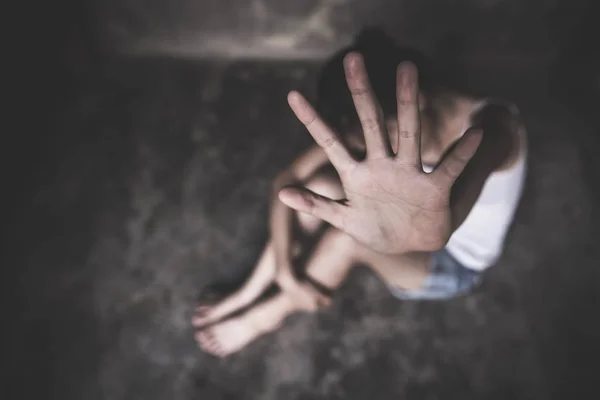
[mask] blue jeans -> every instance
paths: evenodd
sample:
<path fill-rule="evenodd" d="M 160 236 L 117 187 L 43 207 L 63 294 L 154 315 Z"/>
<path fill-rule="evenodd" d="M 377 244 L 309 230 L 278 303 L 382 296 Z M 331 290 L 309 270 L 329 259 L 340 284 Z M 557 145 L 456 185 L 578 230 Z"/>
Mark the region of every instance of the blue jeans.
<path fill-rule="evenodd" d="M 413 290 L 405 290 L 395 286 L 390 286 L 390 290 L 393 295 L 399 299 L 420 300 L 442 300 L 451 298 L 469 292 L 473 287 L 479 283 L 481 276 L 481 272 L 469 269 L 464 266 L 450 255 L 447 250 L 443 249 L 432 254 L 431 272 L 426 278 L 421 288 Z"/>

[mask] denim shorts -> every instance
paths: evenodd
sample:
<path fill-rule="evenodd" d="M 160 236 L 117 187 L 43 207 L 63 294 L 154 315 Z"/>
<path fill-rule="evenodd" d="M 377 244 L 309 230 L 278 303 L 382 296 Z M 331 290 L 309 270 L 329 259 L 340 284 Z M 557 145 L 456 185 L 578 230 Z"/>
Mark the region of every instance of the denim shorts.
<path fill-rule="evenodd" d="M 432 254 L 432 258 L 431 271 L 420 288 L 413 290 L 405 290 L 395 286 L 390 286 L 390 290 L 393 295 L 399 299 L 420 300 L 444 300 L 464 294 L 468 292 L 479 283 L 481 276 L 481 272 L 470 269 L 464 266 L 451 255 L 446 249 L 443 249 Z"/>

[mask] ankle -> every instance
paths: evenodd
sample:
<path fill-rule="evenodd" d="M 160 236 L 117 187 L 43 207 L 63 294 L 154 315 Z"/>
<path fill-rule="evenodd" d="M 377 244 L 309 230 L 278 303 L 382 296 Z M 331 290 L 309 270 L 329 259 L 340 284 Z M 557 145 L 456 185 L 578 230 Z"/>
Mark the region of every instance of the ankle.
<path fill-rule="evenodd" d="M 257 296 L 252 292 L 248 291 L 244 291 L 237 294 L 237 299 L 236 303 L 237 303 L 239 307 L 243 307 L 249 304 L 255 300 L 258 296 Z"/>
<path fill-rule="evenodd" d="M 282 291 L 290 291 L 297 290 L 300 286 L 300 284 L 298 280 L 290 274 L 286 273 L 281 273 L 283 274 L 278 275 L 276 280 Z"/>
<path fill-rule="evenodd" d="M 296 288 L 290 290 L 287 294 L 294 305 L 296 309 L 307 311 L 315 311 L 330 305 L 330 298 L 322 294 L 309 284 L 302 283 Z"/>
<path fill-rule="evenodd" d="M 276 295 L 277 301 L 280 308 L 273 314 L 273 310 L 257 309 L 250 318 L 247 318 L 247 322 L 253 329 L 262 334 L 267 333 L 274 330 L 282 324 L 284 317 L 292 311 L 296 309 L 293 299 L 285 294 L 281 293 Z M 274 298 L 269 301 L 273 301 L 276 299 Z"/>

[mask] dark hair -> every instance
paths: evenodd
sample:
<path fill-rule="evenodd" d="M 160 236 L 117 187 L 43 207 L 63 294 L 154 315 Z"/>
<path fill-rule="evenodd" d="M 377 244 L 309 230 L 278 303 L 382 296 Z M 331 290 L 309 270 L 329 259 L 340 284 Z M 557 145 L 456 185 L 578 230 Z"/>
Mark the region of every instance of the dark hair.
<path fill-rule="evenodd" d="M 332 127 L 338 131 L 357 126 L 359 120 L 346 82 L 343 64 L 344 57 L 350 52 L 355 51 L 360 53 L 363 57 L 368 75 L 374 92 L 386 117 L 396 113 L 396 71 L 398 64 L 404 61 L 412 61 L 419 70 L 419 83 L 421 90 L 427 91 L 430 83 L 428 68 L 425 56 L 416 50 L 411 48 L 398 46 L 385 32 L 374 28 L 369 28 L 362 31 L 356 38 L 354 43 L 335 54 L 322 69 L 317 84 L 317 92 L 316 109 L 324 120 Z"/>

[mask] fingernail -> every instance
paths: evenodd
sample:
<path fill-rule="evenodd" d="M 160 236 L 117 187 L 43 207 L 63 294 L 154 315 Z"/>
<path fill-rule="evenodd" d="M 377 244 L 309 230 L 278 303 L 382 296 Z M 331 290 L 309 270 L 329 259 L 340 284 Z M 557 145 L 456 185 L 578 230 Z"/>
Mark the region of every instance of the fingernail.
<path fill-rule="evenodd" d="M 406 70 L 402 64 L 399 75 L 400 79 L 400 83 L 402 86 L 406 86 L 407 84 L 407 75 Z"/>
<path fill-rule="evenodd" d="M 414 68 L 413 64 L 409 62 L 402 62 L 400 65 L 400 74 L 401 84 L 405 86 L 409 85 L 411 82 L 411 80 Z"/>
<path fill-rule="evenodd" d="M 301 96 L 298 91 L 292 91 L 288 93 L 288 103 L 293 104 L 298 104 L 302 101 Z"/>
<path fill-rule="evenodd" d="M 346 65 L 347 67 L 349 72 L 354 73 L 357 71 L 361 55 L 358 53 L 352 52 L 348 54 L 347 54 L 345 58 L 346 58 Z"/>

